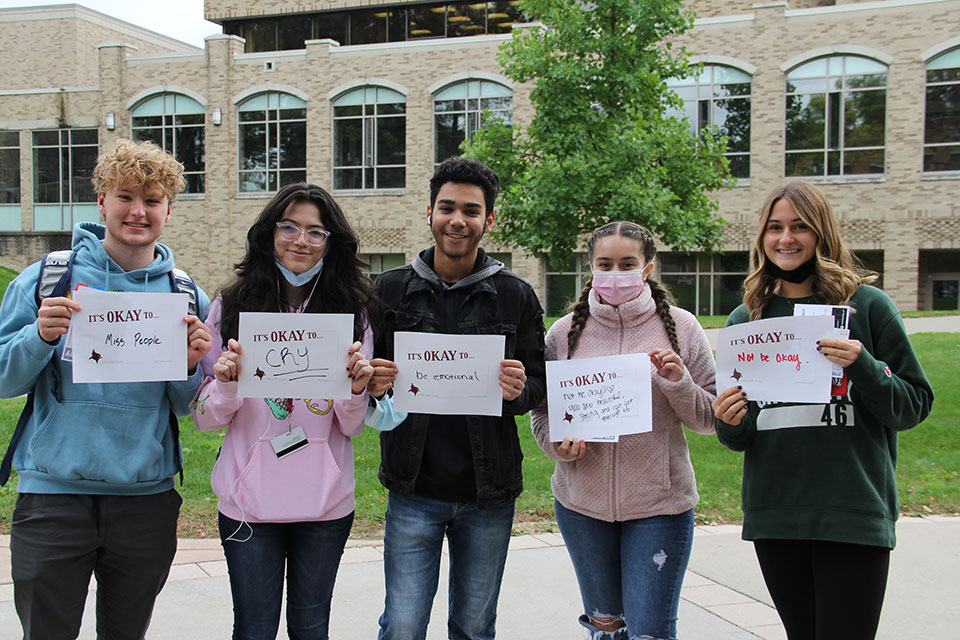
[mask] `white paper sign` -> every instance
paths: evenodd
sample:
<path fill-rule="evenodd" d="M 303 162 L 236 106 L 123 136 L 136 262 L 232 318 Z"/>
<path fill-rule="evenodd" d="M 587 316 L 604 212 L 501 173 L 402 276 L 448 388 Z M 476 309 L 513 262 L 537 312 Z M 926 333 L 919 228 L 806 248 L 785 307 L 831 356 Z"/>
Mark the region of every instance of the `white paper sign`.
<path fill-rule="evenodd" d="M 499 380 L 500 364 L 505 352 L 505 335 L 459 335 L 411 332 L 395 332 L 394 337 L 394 357 L 399 370 L 394 387 L 394 406 L 397 411 L 432 414 L 501 416 L 503 399 Z"/>
<path fill-rule="evenodd" d="M 347 352 L 353 341 L 353 314 L 315 314 L 240 312 L 238 337 L 242 350 L 238 392 L 241 397 L 280 398 L 311 398 L 342 399 L 351 397 L 351 380 L 346 376 Z"/>
<path fill-rule="evenodd" d="M 546 366 L 548 411 L 551 441 L 558 442 L 567 437 L 574 437 L 588 441 L 617 441 L 620 435 L 649 432 L 652 428 L 651 366 L 648 353 L 638 353 L 601 357 L 569 360 L 547 361 Z"/>
<path fill-rule="evenodd" d="M 833 335 L 833 316 L 797 316 L 765 319 L 731 326 L 719 330 L 716 355 L 717 365 L 716 381 L 718 392 L 735 385 L 742 386 L 749 400 L 762 401 L 821 403 L 830 402 L 832 363 L 816 349 L 816 340 Z"/>
<path fill-rule="evenodd" d="M 85 287 L 75 291 L 74 300 L 81 305 L 82 311 L 71 318 L 73 382 L 81 383 L 185 380 L 187 376 L 187 324 L 182 320 L 187 312 L 188 296 L 182 294 L 135 292 L 107 292 Z"/>
<path fill-rule="evenodd" d="M 844 339 L 849 338 L 849 317 L 852 310 L 851 306 L 839 305 L 811 304 L 795 304 L 794 309 L 794 316 L 824 315 L 832 316 L 834 321 L 834 331 L 833 338 Z M 848 385 L 849 379 L 843 366 L 833 362 L 832 377 L 832 385 L 831 394 L 835 396 L 845 396 L 848 391 Z"/>

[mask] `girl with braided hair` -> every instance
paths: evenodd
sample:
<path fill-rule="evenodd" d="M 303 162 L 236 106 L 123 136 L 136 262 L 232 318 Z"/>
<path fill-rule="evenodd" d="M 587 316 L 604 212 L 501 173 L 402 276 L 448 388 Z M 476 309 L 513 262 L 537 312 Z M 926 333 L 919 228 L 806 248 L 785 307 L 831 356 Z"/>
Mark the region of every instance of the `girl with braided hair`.
<path fill-rule="evenodd" d="M 715 397 L 714 360 L 707 338 L 693 314 L 672 305 L 671 294 L 650 276 L 657 247 L 650 232 L 633 222 L 611 222 L 595 230 L 586 244 L 593 274 L 570 313 L 556 322 L 546 335 L 546 360 L 594 357 L 630 353 L 648 353 L 651 359 L 653 431 L 621 436 L 618 442 L 585 442 L 574 437 L 551 443 L 546 402 L 532 412 L 532 429 L 542 450 L 557 462 L 552 482 L 557 520 L 577 575 L 584 608 L 579 620 L 594 638 L 675 638 L 680 588 L 691 550 L 694 519 L 693 508 L 699 498 L 682 424 L 700 434 L 714 433 L 711 404 Z"/>

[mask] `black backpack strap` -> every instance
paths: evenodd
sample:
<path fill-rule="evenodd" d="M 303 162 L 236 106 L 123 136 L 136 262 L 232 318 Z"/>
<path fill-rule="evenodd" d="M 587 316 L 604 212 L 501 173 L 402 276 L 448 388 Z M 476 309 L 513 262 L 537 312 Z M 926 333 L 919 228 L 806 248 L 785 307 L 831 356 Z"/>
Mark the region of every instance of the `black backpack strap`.
<path fill-rule="evenodd" d="M 194 280 L 184 271 L 175 267 L 169 273 L 173 292 L 187 294 L 189 298 L 188 303 L 188 313 L 194 315 L 198 315 L 198 304 L 199 294 L 197 286 Z"/>
<path fill-rule="evenodd" d="M 51 297 L 65 297 L 69 294 L 72 268 L 77 251 L 61 250 L 46 254 L 43 258 L 35 291 L 35 297 L 38 308 L 44 298 Z M 26 401 L 0 466 L 0 486 L 4 486 L 10 478 L 14 453 L 33 412 L 34 404 L 34 392 L 28 392 Z M 55 398 L 60 401 L 59 386 L 59 372 L 54 353 L 52 391 Z"/>
<path fill-rule="evenodd" d="M 180 439 L 180 433 L 178 419 L 171 408 L 169 415 L 170 426 L 174 447 L 174 455 L 180 480 L 181 488 L 184 482 L 183 461 L 183 457 Z"/>
<path fill-rule="evenodd" d="M 30 392 L 17 423 L 10 442 L 0 465 L 0 486 L 5 486 L 10 477 L 11 473 L 14 452 L 20 439 L 33 412 L 34 400 L 34 393 Z"/>
<path fill-rule="evenodd" d="M 35 300 L 38 308 L 45 297 L 64 297 L 69 291 L 70 275 L 76 254 L 76 250 L 60 250 L 45 254 L 41 262 L 40 271 L 35 289 Z"/>

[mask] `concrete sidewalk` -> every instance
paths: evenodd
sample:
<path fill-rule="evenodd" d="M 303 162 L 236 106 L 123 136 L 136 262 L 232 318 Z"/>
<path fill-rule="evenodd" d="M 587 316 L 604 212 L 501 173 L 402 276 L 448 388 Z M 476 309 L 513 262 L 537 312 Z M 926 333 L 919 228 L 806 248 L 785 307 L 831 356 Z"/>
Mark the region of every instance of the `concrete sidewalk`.
<path fill-rule="evenodd" d="M 751 544 L 741 541 L 739 526 L 697 527 L 691 562 L 684 582 L 679 617 L 679 636 L 685 640 L 783 639 L 785 635 L 765 589 Z M 888 640 L 910 637 L 937 639 L 955 637 L 960 624 L 960 579 L 960 517 L 903 518 L 898 525 L 899 544 L 892 556 L 890 578 L 878 638 Z M 511 542 L 498 613 L 498 636 L 504 640 L 582 638 L 576 618 L 581 609 L 575 577 L 561 537 L 556 533 L 514 537 Z M 231 601 L 225 563 L 218 540 L 182 540 L 169 581 L 160 596 L 148 638 L 154 640 L 229 638 L 232 622 Z M 384 596 L 382 550 L 379 541 L 350 541 L 341 564 L 332 610 L 331 637 L 340 640 L 375 639 Z M 0 536 L 0 639 L 20 638 L 10 581 L 9 536 Z M 427 639 L 445 639 L 446 569 L 444 565 Z M 80 638 L 94 639 L 94 594 L 90 591 Z"/>

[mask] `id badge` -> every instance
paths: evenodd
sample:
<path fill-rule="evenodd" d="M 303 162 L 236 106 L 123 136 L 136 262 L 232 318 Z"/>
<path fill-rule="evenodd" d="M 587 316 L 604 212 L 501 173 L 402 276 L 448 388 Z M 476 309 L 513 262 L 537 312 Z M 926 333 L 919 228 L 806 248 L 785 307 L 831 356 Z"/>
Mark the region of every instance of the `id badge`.
<path fill-rule="evenodd" d="M 281 435 L 271 439 L 271 444 L 275 451 L 277 457 L 281 459 L 308 445 L 308 441 L 302 428 L 298 426 L 290 431 Z"/>

